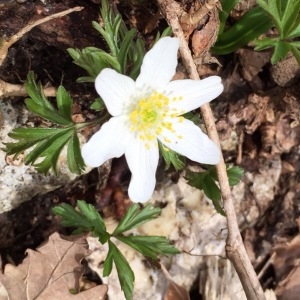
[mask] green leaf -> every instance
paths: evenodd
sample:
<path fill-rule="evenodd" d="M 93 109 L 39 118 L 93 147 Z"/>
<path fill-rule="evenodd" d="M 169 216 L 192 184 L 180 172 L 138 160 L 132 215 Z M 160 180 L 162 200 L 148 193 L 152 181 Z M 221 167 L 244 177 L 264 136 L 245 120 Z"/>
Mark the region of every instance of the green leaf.
<path fill-rule="evenodd" d="M 95 111 L 100 111 L 104 109 L 105 108 L 105 104 L 103 100 L 99 97 L 95 99 L 95 100 L 90 107 L 92 109 L 97 110 Z"/>
<path fill-rule="evenodd" d="M 290 32 L 293 31 L 294 27 L 299 25 L 300 2 L 300 0 L 288 0 L 290 1 L 286 1 L 286 5 L 283 16 L 282 15 L 281 21 L 282 25 L 281 32 L 281 38 L 284 39 L 288 37 Z"/>
<path fill-rule="evenodd" d="M 135 278 L 134 279 L 134 274 L 129 264 L 126 259 L 116 246 L 110 241 L 108 241 L 109 249 L 109 251 L 106 259 L 104 263 L 104 267 L 103 276 L 107 276 L 110 274 L 112 267 L 112 263 L 113 261 L 116 267 L 121 287 L 127 300 L 131 300 L 133 295 L 133 285 Z"/>
<path fill-rule="evenodd" d="M 78 137 L 76 133 L 76 131 L 75 130 L 69 142 L 67 152 L 67 159 L 69 168 L 72 173 L 81 174 L 85 167 L 85 165 L 81 154 L 80 145 Z"/>
<path fill-rule="evenodd" d="M 182 115 L 182 116 L 187 119 L 191 121 L 198 126 L 200 122 L 200 118 L 199 114 L 195 114 L 192 112 L 188 112 Z"/>
<path fill-rule="evenodd" d="M 61 129 L 56 133 L 50 136 L 45 136 L 42 140 L 37 143 L 35 148 L 26 156 L 25 162 L 28 163 L 32 163 L 41 155 L 46 152 L 50 152 L 48 150 L 52 148 L 55 149 L 59 148 L 66 143 L 72 134 L 74 129 L 70 128 L 63 128 L 65 129 Z"/>
<path fill-rule="evenodd" d="M 120 235 L 122 236 L 116 236 L 117 239 L 128 245 L 145 256 L 149 257 L 153 259 L 158 259 L 158 255 L 179 254 L 180 252 L 177 248 L 170 244 L 168 240 L 164 237 L 160 236 L 126 236 Z"/>
<path fill-rule="evenodd" d="M 296 41 L 292 42 L 289 42 L 289 45 L 292 46 L 297 47 L 295 48 L 300 48 L 300 41 Z"/>
<path fill-rule="evenodd" d="M 69 127 L 65 128 L 18 128 L 12 131 L 8 136 L 19 141 L 12 143 L 5 143 L 6 148 L 4 149 L 9 155 L 13 154 L 17 155 L 29 148 L 34 147 L 25 158 L 25 164 L 34 164 L 38 158 L 43 160 L 35 165 L 38 171 L 45 173 L 52 167 L 56 173 L 56 165 L 58 157 L 62 149 L 72 137 L 74 139 L 73 143 L 74 147 L 73 151 L 79 151 L 79 140 L 76 145 L 77 135 L 74 127 Z M 84 165 L 80 165 L 84 162 L 80 158 L 77 153 L 75 158 L 78 165 L 77 171 L 79 171 L 79 167 L 83 168 Z"/>
<path fill-rule="evenodd" d="M 221 3 L 222 9 L 220 9 L 219 14 L 220 23 L 219 32 L 219 36 L 224 30 L 226 21 L 230 13 L 239 1 L 240 0 L 222 0 Z"/>
<path fill-rule="evenodd" d="M 87 219 L 79 212 L 70 205 L 65 203 L 63 203 L 58 206 L 53 207 L 52 209 L 53 213 L 62 218 L 60 222 L 61 225 L 68 227 L 77 227 L 76 233 L 92 231 L 91 230 L 91 225 L 89 220 Z"/>
<path fill-rule="evenodd" d="M 102 244 L 106 243 L 110 237 L 109 233 L 107 233 L 105 224 L 103 220 L 99 214 L 96 210 L 91 204 L 87 204 L 84 200 L 78 200 L 77 204 L 79 211 L 78 211 L 68 204 L 62 204 L 53 208 L 54 213 L 62 218 L 61 223 L 64 226 L 73 227 L 77 227 L 76 233 L 86 232 L 88 231 L 93 233 L 93 235 L 97 236 Z"/>
<path fill-rule="evenodd" d="M 244 176 L 244 170 L 241 168 L 237 166 L 235 166 L 227 169 L 227 173 L 229 181 L 230 186 L 234 186 L 238 184 L 243 176 Z"/>
<path fill-rule="evenodd" d="M 43 89 L 41 85 L 37 85 L 34 78 L 34 74 L 31 70 L 27 75 L 27 79 L 24 85 L 24 86 L 26 90 L 33 102 L 35 102 L 37 105 L 42 106 L 48 109 L 53 111 L 55 110 L 51 103 L 48 101 L 44 94 Z"/>
<path fill-rule="evenodd" d="M 185 166 L 185 162 L 184 158 L 172 150 L 163 145 L 159 140 L 158 142 L 160 151 L 166 163 L 165 170 L 167 170 L 171 165 L 172 164 L 176 170 L 177 171 L 182 170 Z"/>
<path fill-rule="evenodd" d="M 85 218 L 89 221 L 90 225 L 90 230 L 94 235 L 99 237 L 100 242 L 103 244 L 107 242 L 111 236 L 107 233 L 105 224 L 103 220 L 99 214 L 96 210 L 95 207 L 90 204 L 87 204 L 85 201 L 81 200 L 77 200 L 77 205 L 80 211 Z"/>
<path fill-rule="evenodd" d="M 202 182 L 203 190 L 207 197 L 214 201 L 215 201 L 219 202 L 221 199 L 221 193 L 219 188 L 216 184 L 214 179 L 210 176 L 209 172 L 207 173 L 205 173 L 202 179 Z"/>
<path fill-rule="evenodd" d="M 130 49 L 132 41 L 135 36 L 137 32 L 136 29 L 131 29 L 131 30 L 127 32 L 121 44 L 120 50 L 117 57 L 118 61 L 119 62 L 121 67 L 120 68 L 122 73 L 125 74 L 126 72 L 127 63 L 127 59 L 128 53 Z"/>
<path fill-rule="evenodd" d="M 94 81 L 97 75 L 105 68 L 113 68 L 120 72 L 120 66 L 115 57 L 114 57 L 100 49 L 93 47 L 86 47 L 81 51 L 78 49 L 74 49 L 70 48 L 66 50 L 73 59 L 74 63 L 86 70 L 90 77 L 81 77 L 76 82 L 90 82 Z"/>
<path fill-rule="evenodd" d="M 56 124 L 63 125 L 70 125 L 72 122 L 59 114 L 57 111 L 49 109 L 49 108 L 45 106 L 40 106 L 42 105 L 38 104 L 31 99 L 26 99 L 25 102 L 27 109 L 32 112 L 44 118 L 45 119 L 50 121 Z"/>
<path fill-rule="evenodd" d="M 216 171 L 215 167 L 211 167 L 206 171 L 199 173 L 193 172 L 188 170 L 186 175 L 185 178 L 186 179 L 188 184 L 198 189 L 203 190 L 203 191 L 207 197 L 211 199 L 215 208 L 217 212 L 224 216 L 225 216 L 225 212 L 222 207 L 221 204 L 221 193 L 219 187 L 215 184 Z"/>
<path fill-rule="evenodd" d="M 285 42 L 279 41 L 275 46 L 274 52 L 271 58 L 271 63 L 274 64 L 278 63 L 278 61 L 284 59 L 288 53 L 291 49 L 290 45 L 289 44 Z"/>
<path fill-rule="evenodd" d="M 124 232 L 139 226 L 144 223 L 148 221 L 152 220 L 158 217 L 162 209 L 153 207 L 149 204 L 147 205 L 143 208 L 141 210 L 138 204 L 134 204 L 134 205 L 130 207 L 112 234 L 112 236 L 115 236 L 120 234 Z"/>
<path fill-rule="evenodd" d="M 297 26 L 295 26 L 295 28 L 290 32 L 288 37 L 289 39 L 299 37 L 300 35 L 300 21 L 299 21 Z"/>
<path fill-rule="evenodd" d="M 70 121 L 71 122 L 72 122 L 71 113 L 72 115 L 71 111 L 73 103 L 69 93 L 67 92 L 63 86 L 59 86 L 58 90 L 57 91 L 56 97 L 58 110 L 61 116 L 63 116 L 65 119 Z"/>
<path fill-rule="evenodd" d="M 291 49 L 291 51 L 296 59 L 298 63 L 299 67 L 300 65 L 300 53 L 299 49 L 298 49 L 294 46 L 292 44 Z"/>
<path fill-rule="evenodd" d="M 242 18 L 226 31 L 219 35 L 218 39 L 211 51 L 215 54 L 224 55 L 235 51 L 240 48 L 246 45 L 251 41 L 257 38 L 262 34 L 272 27 L 272 23 L 270 19 L 266 15 L 264 11 L 260 6 L 255 6 L 252 10 L 245 14 Z"/>
<path fill-rule="evenodd" d="M 25 158 L 25 164 L 34 164 L 38 158 L 43 158 L 42 162 L 34 165 L 38 170 L 39 172 L 46 173 L 52 167 L 56 174 L 56 166 L 58 157 L 61 151 L 64 146 L 68 141 L 72 135 L 74 129 L 70 128 L 66 129 L 61 129 L 61 132 L 41 141 L 36 144 L 34 148 Z"/>
<path fill-rule="evenodd" d="M 265 37 L 265 38 L 258 40 L 256 40 L 253 42 L 255 46 L 254 50 L 257 51 L 258 51 L 272 47 L 276 47 L 275 46 L 278 42 L 279 41 L 278 38 L 274 39 L 269 38 Z"/>
<path fill-rule="evenodd" d="M 129 76 L 134 80 L 138 77 L 142 63 L 145 53 L 145 49 L 144 42 L 139 38 L 138 38 L 135 44 L 135 46 L 133 50 L 130 49 L 130 51 L 128 55 L 132 54 L 133 59 L 130 62 L 133 66 Z"/>

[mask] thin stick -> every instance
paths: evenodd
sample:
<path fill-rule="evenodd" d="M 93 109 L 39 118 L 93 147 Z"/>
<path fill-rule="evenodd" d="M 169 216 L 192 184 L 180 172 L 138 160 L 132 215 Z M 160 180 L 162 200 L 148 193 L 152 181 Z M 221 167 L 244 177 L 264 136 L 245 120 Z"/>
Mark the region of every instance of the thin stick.
<path fill-rule="evenodd" d="M 245 249 L 240 233 L 235 212 L 225 165 L 223 156 L 220 163 L 217 166 L 218 179 L 219 181 L 224 207 L 226 214 L 228 230 L 228 234 L 226 244 L 226 252 L 228 257 L 233 264 L 242 284 L 248 300 L 264 300 L 265 296 L 256 274 L 250 261 Z M 172 28 L 174 35 L 180 39 L 180 52 L 182 60 L 188 72 L 191 79 L 200 80 L 199 75 L 190 50 L 184 36 L 178 17 L 178 4 L 171 0 L 157 0 L 160 7 L 168 22 Z M 220 144 L 218 135 L 214 120 L 214 116 L 208 103 L 201 107 L 201 111 L 208 135 L 215 143 Z"/>
<path fill-rule="evenodd" d="M 46 17 L 35 21 L 28 24 L 24 27 L 17 33 L 11 37 L 8 41 L 3 40 L 1 45 L 0 48 L 0 66 L 1 66 L 7 55 L 8 51 L 9 48 L 15 43 L 23 37 L 24 35 L 35 27 L 48 21 L 65 16 L 66 15 L 76 11 L 80 11 L 84 8 L 82 7 L 77 6 L 77 7 L 72 8 Z"/>
<path fill-rule="evenodd" d="M 7 97 L 18 97 L 27 96 L 28 94 L 24 86 L 24 85 L 15 84 L 11 84 L 4 81 L 0 79 L 0 98 L 1 100 Z M 53 87 L 47 87 L 49 88 L 45 88 L 44 91 L 46 97 L 55 97 L 56 93 L 56 89 Z"/>

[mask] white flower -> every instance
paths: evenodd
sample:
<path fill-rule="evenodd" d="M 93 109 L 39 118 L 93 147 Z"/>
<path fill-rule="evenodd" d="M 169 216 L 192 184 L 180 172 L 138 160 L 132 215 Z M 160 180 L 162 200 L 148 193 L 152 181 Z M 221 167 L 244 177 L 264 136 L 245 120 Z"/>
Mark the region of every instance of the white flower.
<path fill-rule="evenodd" d="M 196 162 L 208 164 L 217 164 L 220 159 L 220 151 L 216 144 L 207 137 L 197 125 L 181 116 L 183 114 L 197 108 L 217 97 L 223 90 L 220 77 L 212 76 L 203 80 L 182 80 L 170 81 L 175 73 L 177 62 L 177 53 L 179 46 L 179 39 L 166 37 L 160 39 L 150 51 L 145 55 L 139 76 L 135 81 L 128 77 L 120 74 L 111 69 L 105 69 L 96 77 L 95 86 L 97 91 L 104 101 L 108 111 L 113 117 L 100 128 L 82 148 L 82 155 L 86 164 L 92 167 L 98 167 L 109 159 L 125 155 L 129 168 L 132 174 L 128 192 L 132 201 L 139 202 L 146 202 L 151 196 L 155 187 L 155 175 L 159 159 L 158 140 L 167 147 L 182 155 Z"/>

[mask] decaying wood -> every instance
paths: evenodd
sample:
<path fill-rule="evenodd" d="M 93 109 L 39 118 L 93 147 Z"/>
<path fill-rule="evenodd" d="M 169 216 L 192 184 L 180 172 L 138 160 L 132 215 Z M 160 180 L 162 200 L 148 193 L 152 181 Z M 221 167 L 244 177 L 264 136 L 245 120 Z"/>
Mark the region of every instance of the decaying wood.
<path fill-rule="evenodd" d="M 245 249 L 240 233 L 234 208 L 233 201 L 226 171 L 226 167 L 223 157 L 217 167 L 218 178 L 222 195 L 223 203 L 226 214 L 228 230 L 228 234 L 226 244 L 226 252 L 228 257 L 233 264 L 242 283 L 247 299 L 254 300 L 261 300 L 265 299 L 264 293 L 248 256 Z M 191 79 L 199 80 L 199 76 L 194 61 L 179 20 L 184 13 L 180 11 L 176 2 L 172 0 L 157 0 L 158 3 L 163 14 L 172 28 L 174 35 L 180 39 L 180 52 L 182 60 Z M 208 103 L 201 107 L 201 111 L 207 131 L 209 137 L 216 143 L 220 145 L 219 139 L 212 112 Z"/>

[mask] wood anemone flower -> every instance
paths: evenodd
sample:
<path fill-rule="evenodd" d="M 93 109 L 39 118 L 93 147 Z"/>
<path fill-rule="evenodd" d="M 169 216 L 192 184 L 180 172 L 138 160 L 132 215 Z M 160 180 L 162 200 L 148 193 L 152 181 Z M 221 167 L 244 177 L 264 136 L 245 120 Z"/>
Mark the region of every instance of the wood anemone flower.
<path fill-rule="evenodd" d="M 185 119 L 182 115 L 216 98 L 224 90 L 219 76 L 212 76 L 202 80 L 192 80 L 188 79 L 171 81 L 176 71 L 179 42 L 178 38 L 164 37 L 159 40 L 145 56 L 141 67 L 141 71 L 136 81 L 109 68 L 102 70 L 95 80 L 95 88 L 104 101 L 108 111 L 113 117 L 104 124 L 98 132 L 94 134 L 88 142 L 82 146 L 82 155 L 86 164 L 92 167 L 98 167 L 109 159 L 125 155 L 129 168 L 132 174 L 128 192 L 132 202 L 145 202 L 150 198 L 154 190 L 156 180 L 155 175 L 159 158 L 158 140 L 166 147 L 196 162 L 207 164 L 217 164 L 220 159 L 220 148 L 204 134 L 199 127 L 189 120 Z"/>

